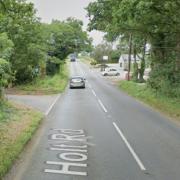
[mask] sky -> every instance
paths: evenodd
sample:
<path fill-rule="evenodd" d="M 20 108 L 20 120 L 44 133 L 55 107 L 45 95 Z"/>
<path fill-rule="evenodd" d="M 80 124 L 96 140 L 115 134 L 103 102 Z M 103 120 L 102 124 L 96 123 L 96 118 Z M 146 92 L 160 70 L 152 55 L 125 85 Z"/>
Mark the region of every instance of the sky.
<path fill-rule="evenodd" d="M 37 16 L 40 17 L 42 22 L 50 23 L 52 20 L 53 19 L 64 20 L 68 18 L 69 17 L 73 17 L 82 20 L 84 24 L 84 31 L 87 27 L 88 21 L 87 15 L 87 11 L 84 8 L 88 6 L 89 3 L 95 1 L 93 0 L 27 0 L 27 2 L 31 2 L 34 3 L 35 7 L 37 10 Z M 93 44 L 95 45 L 100 44 L 103 39 L 103 33 L 102 33 L 98 31 L 93 31 L 88 34 L 93 38 Z"/>

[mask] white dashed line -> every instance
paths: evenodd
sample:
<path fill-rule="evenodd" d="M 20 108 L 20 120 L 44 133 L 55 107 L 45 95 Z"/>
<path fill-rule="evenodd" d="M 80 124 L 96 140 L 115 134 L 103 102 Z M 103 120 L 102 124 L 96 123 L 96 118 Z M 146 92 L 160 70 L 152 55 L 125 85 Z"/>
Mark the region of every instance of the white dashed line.
<path fill-rule="evenodd" d="M 125 136 L 124 136 L 122 132 L 116 124 L 114 121 L 113 124 L 115 128 L 119 134 L 129 150 L 132 155 L 142 171 L 146 171 L 146 169 L 144 165 L 143 164 L 140 159 L 135 152 L 128 141 L 127 140 Z"/>
<path fill-rule="evenodd" d="M 98 101 L 105 113 L 107 113 L 107 110 L 99 98 Z"/>
<path fill-rule="evenodd" d="M 97 96 L 94 90 L 92 88 L 92 92 L 95 97 L 97 97 Z"/>
<path fill-rule="evenodd" d="M 45 115 L 47 116 L 49 114 L 53 107 L 56 103 L 59 98 L 60 98 L 60 93 L 53 102 L 49 108 L 46 112 Z"/>

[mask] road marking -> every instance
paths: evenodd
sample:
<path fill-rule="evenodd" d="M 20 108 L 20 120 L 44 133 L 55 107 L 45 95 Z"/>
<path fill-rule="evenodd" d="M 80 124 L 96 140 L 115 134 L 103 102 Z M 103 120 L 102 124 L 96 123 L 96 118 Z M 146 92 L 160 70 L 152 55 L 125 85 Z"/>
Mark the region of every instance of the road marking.
<path fill-rule="evenodd" d="M 92 92 L 95 97 L 97 97 L 97 96 L 94 90 L 92 88 Z"/>
<path fill-rule="evenodd" d="M 114 121 L 113 124 L 115 128 L 120 135 L 127 147 L 137 163 L 142 171 L 146 171 L 146 169 L 144 165 L 143 164 L 140 159 L 135 152 L 128 141 L 127 140 L 125 136 L 124 136 L 122 132 L 116 124 Z"/>
<path fill-rule="evenodd" d="M 56 103 L 59 98 L 60 98 L 60 93 L 53 102 L 49 108 L 46 112 L 45 115 L 47 116 L 50 112 Z"/>
<path fill-rule="evenodd" d="M 99 98 L 98 101 L 105 113 L 107 113 L 108 112 L 104 105 L 103 104 Z"/>
<path fill-rule="evenodd" d="M 77 162 L 86 161 L 88 159 L 87 156 L 87 155 L 81 153 L 73 152 L 68 152 L 66 153 L 62 153 L 58 155 L 60 159 L 63 159 L 64 161 Z"/>
<path fill-rule="evenodd" d="M 80 129 L 81 130 L 65 129 L 49 129 L 55 131 L 55 135 L 54 133 L 49 136 L 51 136 L 50 138 L 51 140 L 55 140 L 50 146 L 48 149 L 49 151 L 53 151 L 57 154 L 55 154 L 58 159 L 55 161 L 45 161 L 46 165 L 48 165 L 48 168 L 44 169 L 45 174 L 46 173 L 55 174 L 53 173 L 59 174 L 74 175 L 83 176 L 87 176 L 87 166 L 86 162 L 88 159 L 88 149 L 87 151 L 88 146 L 87 141 L 93 137 L 89 136 L 85 136 L 84 130 Z M 58 144 L 53 144 L 56 143 Z"/>
<path fill-rule="evenodd" d="M 55 174 L 53 173 L 60 174 L 72 175 L 87 176 L 87 172 L 82 172 L 70 170 L 70 167 L 87 167 L 87 164 L 77 163 L 62 162 L 52 161 L 46 161 L 46 164 L 51 165 L 56 165 L 60 167 L 60 169 L 59 170 L 51 169 L 45 169 L 44 172 L 47 173 L 51 173 Z"/>
<path fill-rule="evenodd" d="M 57 132 L 68 134 L 74 134 L 77 135 L 75 134 L 79 135 L 84 134 L 84 130 L 80 129 L 81 130 L 67 129 L 63 129 L 55 128 L 51 128 L 53 129 L 49 129 L 53 131 L 59 131 Z"/>

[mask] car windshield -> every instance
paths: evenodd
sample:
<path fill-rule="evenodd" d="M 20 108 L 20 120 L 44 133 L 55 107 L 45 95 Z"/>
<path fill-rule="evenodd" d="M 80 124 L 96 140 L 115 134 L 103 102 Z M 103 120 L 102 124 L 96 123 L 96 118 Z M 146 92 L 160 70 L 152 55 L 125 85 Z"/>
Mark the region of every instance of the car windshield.
<path fill-rule="evenodd" d="M 83 81 L 83 78 L 81 77 L 75 77 L 71 78 L 71 81 L 75 82 L 79 81 Z"/>

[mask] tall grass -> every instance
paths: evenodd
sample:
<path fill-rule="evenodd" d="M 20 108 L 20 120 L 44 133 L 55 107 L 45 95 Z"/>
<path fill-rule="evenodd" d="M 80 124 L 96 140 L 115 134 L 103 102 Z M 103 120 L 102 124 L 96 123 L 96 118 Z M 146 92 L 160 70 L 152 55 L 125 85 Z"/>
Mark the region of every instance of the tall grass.
<path fill-rule="evenodd" d="M 31 139 L 32 135 L 37 128 L 42 118 L 42 114 L 36 111 L 25 108 L 18 107 L 18 108 L 10 104 L 5 104 L 4 107 L 0 106 L 0 114 L 3 114 L 0 119 L 0 180 L 5 175 L 12 165 L 12 164 L 24 147 L 25 144 Z M 5 106 L 6 108 L 9 111 L 5 111 Z"/>
<path fill-rule="evenodd" d="M 147 87 L 146 84 L 141 84 L 129 81 L 121 81 L 119 84 L 120 89 L 124 90 L 125 91 L 130 95 L 146 103 L 160 111 L 166 114 L 170 117 L 180 120 L 180 99 L 178 98 L 174 98 L 168 97 L 164 95 L 158 93 Z"/>
<path fill-rule="evenodd" d="M 32 83 L 24 85 L 23 85 L 16 87 L 20 90 L 26 91 L 29 94 L 33 93 L 44 94 L 53 94 L 63 92 L 66 86 L 67 86 L 68 78 L 69 78 L 68 65 L 66 64 L 61 67 L 61 71 L 53 76 L 47 76 L 43 78 L 37 77 Z"/>

